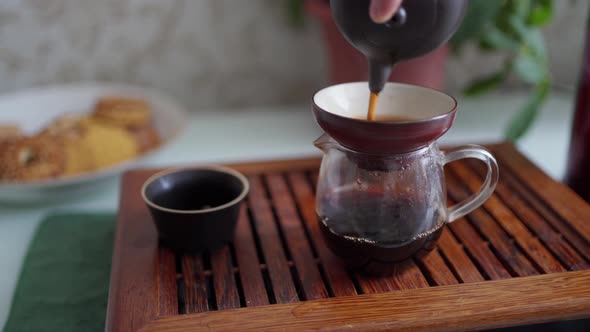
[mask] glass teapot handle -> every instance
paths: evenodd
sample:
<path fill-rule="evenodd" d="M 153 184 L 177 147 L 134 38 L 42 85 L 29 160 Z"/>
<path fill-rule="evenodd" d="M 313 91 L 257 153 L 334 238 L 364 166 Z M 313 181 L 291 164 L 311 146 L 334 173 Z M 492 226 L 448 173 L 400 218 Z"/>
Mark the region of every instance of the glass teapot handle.
<path fill-rule="evenodd" d="M 492 194 L 497 184 L 499 177 L 499 171 L 496 159 L 489 151 L 478 145 L 466 145 L 444 152 L 443 166 L 454 161 L 467 158 L 473 158 L 483 161 L 487 167 L 487 172 L 485 180 L 479 190 L 466 199 L 448 208 L 448 223 L 452 222 L 462 217 L 471 212 L 483 204 Z"/>

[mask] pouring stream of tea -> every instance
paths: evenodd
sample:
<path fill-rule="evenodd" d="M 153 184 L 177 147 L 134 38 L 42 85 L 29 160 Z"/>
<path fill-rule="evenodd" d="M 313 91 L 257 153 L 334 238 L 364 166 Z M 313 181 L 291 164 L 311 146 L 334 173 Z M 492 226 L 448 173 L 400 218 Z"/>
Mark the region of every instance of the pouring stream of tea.
<path fill-rule="evenodd" d="M 375 111 L 378 98 L 378 94 L 374 92 L 371 92 L 370 94 L 369 107 L 368 109 L 367 120 L 372 121 L 376 120 L 375 119 Z"/>

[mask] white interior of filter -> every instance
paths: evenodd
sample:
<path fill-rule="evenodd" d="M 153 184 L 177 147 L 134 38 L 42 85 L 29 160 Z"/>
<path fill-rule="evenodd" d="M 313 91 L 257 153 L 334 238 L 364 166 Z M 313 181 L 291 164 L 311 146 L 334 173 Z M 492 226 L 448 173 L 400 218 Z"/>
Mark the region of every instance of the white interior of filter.
<path fill-rule="evenodd" d="M 427 119 L 450 112 L 456 107 L 456 101 L 451 97 L 439 91 L 410 85 L 395 83 L 388 83 L 379 95 L 376 111 L 376 117 L 385 116 L 399 116 L 412 120 Z M 328 112 L 346 117 L 358 119 L 366 119 L 370 94 L 367 81 L 335 85 L 321 90 L 314 97 L 314 101 L 319 107 Z"/>

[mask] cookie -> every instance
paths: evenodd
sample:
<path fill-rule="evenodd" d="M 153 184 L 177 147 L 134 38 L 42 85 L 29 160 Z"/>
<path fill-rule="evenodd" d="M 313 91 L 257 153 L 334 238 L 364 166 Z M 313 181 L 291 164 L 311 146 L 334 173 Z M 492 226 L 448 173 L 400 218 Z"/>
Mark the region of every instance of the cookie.
<path fill-rule="evenodd" d="M 19 126 L 10 124 L 0 124 L 0 142 L 4 141 L 13 140 L 23 137 L 23 133 Z"/>
<path fill-rule="evenodd" d="M 60 116 L 50 123 L 40 134 L 42 136 L 49 136 L 58 138 L 63 139 L 78 139 L 83 135 L 83 130 L 82 121 L 88 116 L 80 114 L 69 113 Z"/>
<path fill-rule="evenodd" d="M 89 119 L 83 122 L 84 128 L 84 134 L 80 140 L 79 144 L 81 145 L 82 154 L 91 158 L 93 167 L 97 169 L 111 166 L 136 157 L 139 153 L 139 147 L 133 135 L 127 130 L 117 126 L 112 125 L 108 125 L 100 121 Z"/>
<path fill-rule="evenodd" d="M 57 177 L 63 174 L 65 166 L 65 153 L 63 147 L 57 140 L 53 140 L 38 136 L 33 137 L 25 137 L 9 142 L 4 143 L 0 152 L 0 179 L 8 181 L 31 181 Z"/>
<path fill-rule="evenodd" d="M 66 158 L 65 166 L 64 175 L 75 175 L 92 171 L 96 168 L 94 162 L 94 156 L 90 152 L 90 151 L 82 140 L 67 140 L 64 145 L 65 152 Z"/>
<path fill-rule="evenodd" d="M 85 128 L 84 123 L 88 116 L 83 114 L 70 113 L 62 115 L 53 120 L 50 124 L 39 133 L 39 136 L 49 139 L 57 141 L 62 145 L 65 153 L 65 162 L 64 175 L 74 175 L 93 170 L 93 160 L 88 154 L 81 140 L 85 132 Z"/>
<path fill-rule="evenodd" d="M 140 153 L 144 153 L 157 147 L 161 143 L 160 137 L 157 131 L 154 127 L 150 125 L 150 126 L 139 127 L 131 130 L 130 131 L 133 136 L 138 144 L 138 148 Z"/>
<path fill-rule="evenodd" d="M 145 100 L 122 97 L 102 97 L 96 104 L 92 116 L 96 119 L 116 126 L 130 128 L 135 128 L 147 126 L 151 123 L 151 107 Z"/>

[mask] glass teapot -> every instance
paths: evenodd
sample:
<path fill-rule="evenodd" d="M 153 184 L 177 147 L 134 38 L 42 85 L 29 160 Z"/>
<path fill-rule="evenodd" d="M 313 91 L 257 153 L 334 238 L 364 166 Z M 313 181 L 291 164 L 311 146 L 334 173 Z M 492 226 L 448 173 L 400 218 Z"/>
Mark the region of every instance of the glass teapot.
<path fill-rule="evenodd" d="M 371 274 L 383 275 L 391 272 L 396 263 L 424 254 L 433 248 L 444 226 L 477 208 L 492 194 L 498 180 L 498 166 L 493 156 L 484 148 L 474 145 L 468 145 L 444 152 L 440 151 L 435 141 L 451 127 L 456 111 L 456 101 L 451 97 L 437 91 L 410 85 L 388 83 L 382 93 L 377 111 L 377 121 L 365 121 L 368 92 L 365 83 L 347 83 L 322 89 L 313 98 L 313 111 L 317 121 L 326 133 L 314 142 L 324 153 L 316 193 L 316 213 L 327 245 L 351 267 L 361 269 Z M 487 165 L 488 173 L 480 190 L 465 201 L 448 208 L 443 165 L 462 158 L 477 158 Z"/>

